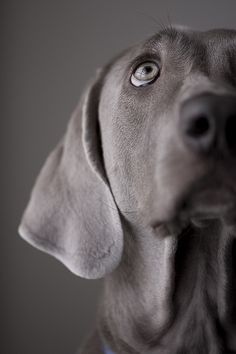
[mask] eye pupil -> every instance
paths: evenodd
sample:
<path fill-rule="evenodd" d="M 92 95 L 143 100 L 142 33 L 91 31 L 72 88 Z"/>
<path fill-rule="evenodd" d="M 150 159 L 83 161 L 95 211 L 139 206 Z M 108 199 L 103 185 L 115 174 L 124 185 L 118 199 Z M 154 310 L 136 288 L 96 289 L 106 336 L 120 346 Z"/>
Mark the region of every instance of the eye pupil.
<path fill-rule="evenodd" d="M 152 72 L 153 70 L 154 69 L 150 66 L 145 66 L 144 69 L 145 67 L 144 71 L 145 69 L 146 74 L 148 74 Z"/>

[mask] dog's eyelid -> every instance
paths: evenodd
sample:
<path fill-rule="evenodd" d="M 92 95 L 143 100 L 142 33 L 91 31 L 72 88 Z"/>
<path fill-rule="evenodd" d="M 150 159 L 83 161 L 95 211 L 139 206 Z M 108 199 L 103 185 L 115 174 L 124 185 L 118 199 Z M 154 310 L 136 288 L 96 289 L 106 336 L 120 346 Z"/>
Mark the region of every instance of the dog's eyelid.
<path fill-rule="evenodd" d="M 160 68 L 161 66 L 161 57 L 158 53 L 146 52 L 148 53 L 143 53 L 143 54 L 137 57 L 131 61 L 130 62 L 129 66 L 131 70 L 131 72 L 139 65 L 145 62 L 155 62 Z"/>

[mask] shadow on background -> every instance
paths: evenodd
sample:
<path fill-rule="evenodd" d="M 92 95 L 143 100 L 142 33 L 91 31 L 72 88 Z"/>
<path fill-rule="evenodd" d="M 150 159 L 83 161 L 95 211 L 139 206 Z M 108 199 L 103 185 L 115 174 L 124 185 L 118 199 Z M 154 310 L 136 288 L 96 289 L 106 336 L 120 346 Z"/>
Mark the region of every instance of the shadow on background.
<path fill-rule="evenodd" d="M 114 1 L 108 0 L 64 1 L 6 0 L 1 2 L 1 103 L 1 152 L 2 170 L 1 175 L 2 199 L 1 212 L 2 218 L 1 251 L 1 331 L 0 354 L 64 354 L 74 353 L 77 347 L 94 323 L 97 302 L 101 286 L 101 281 L 89 281 L 81 279 L 72 274 L 54 259 L 36 250 L 19 238 L 17 228 L 35 179 L 46 157 L 65 131 L 66 125 L 86 82 L 93 74 L 96 68 L 101 66 L 122 49 L 154 33 L 164 24 L 170 22 L 188 25 L 195 28 L 228 27 L 235 28 L 235 18 L 236 2 L 232 0 L 226 2 L 213 0 L 190 1 L 126 0 Z"/>

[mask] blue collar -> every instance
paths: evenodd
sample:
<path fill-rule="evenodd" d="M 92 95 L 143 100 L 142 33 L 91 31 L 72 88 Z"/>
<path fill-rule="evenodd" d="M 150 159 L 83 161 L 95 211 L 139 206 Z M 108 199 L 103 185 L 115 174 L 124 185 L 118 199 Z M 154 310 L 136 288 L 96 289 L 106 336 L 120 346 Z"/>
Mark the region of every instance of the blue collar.
<path fill-rule="evenodd" d="M 104 354 L 116 354 L 114 352 L 110 350 L 107 346 L 104 346 L 103 349 Z"/>

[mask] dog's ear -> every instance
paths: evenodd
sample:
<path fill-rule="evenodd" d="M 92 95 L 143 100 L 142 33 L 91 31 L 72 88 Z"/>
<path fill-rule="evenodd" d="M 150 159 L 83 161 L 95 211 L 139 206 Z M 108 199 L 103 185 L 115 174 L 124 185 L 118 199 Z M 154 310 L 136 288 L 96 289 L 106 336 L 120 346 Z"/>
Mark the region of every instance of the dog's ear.
<path fill-rule="evenodd" d="M 21 236 L 36 247 L 54 256 L 62 262 L 74 273 L 82 277 L 93 279 L 102 277 L 116 268 L 121 259 L 123 246 L 123 232 L 118 210 L 108 183 L 103 162 L 98 120 L 98 114 L 99 98 L 104 74 L 101 69 L 84 94 L 69 123 L 67 131 L 63 139 L 49 156 L 45 163 L 33 189 L 29 203 L 23 216 L 19 231 Z"/>

